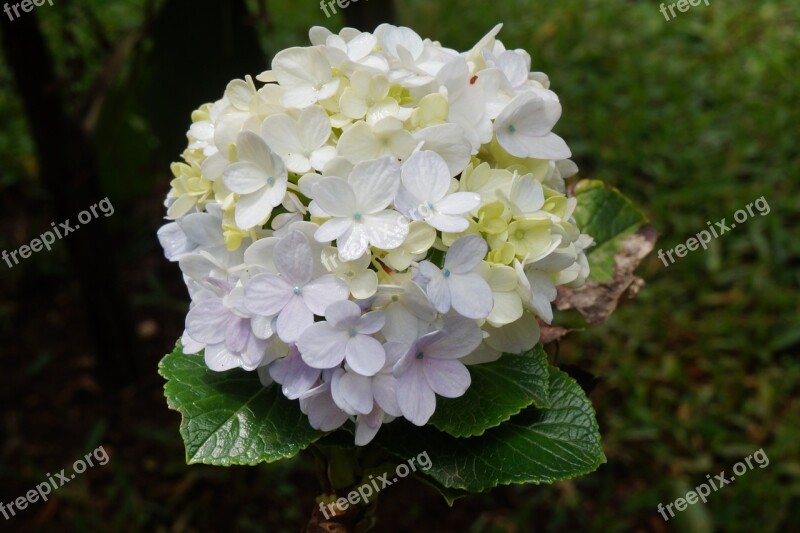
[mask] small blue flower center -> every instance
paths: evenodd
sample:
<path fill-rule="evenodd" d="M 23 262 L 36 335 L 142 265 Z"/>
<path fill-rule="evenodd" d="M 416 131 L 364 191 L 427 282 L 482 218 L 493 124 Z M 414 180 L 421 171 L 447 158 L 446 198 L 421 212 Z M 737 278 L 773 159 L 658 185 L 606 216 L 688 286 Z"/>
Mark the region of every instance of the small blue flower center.
<path fill-rule="evenodd" d="M 421 360 L 424 358 L 424 353 L 422 352 L 418 352 L 416 355 L 416 359 Z"/>
<path fill-rule="evenodd" d="M 296 286 L 294 287 L 293 287 L 292 291 L 295 295 L 299 295 L 301 292 L 301 291 L 300 287 Z"/>
<path fill-rule="evenodd" d="M 267 184 L 271 186 L 274 185 L 275 181 L 274 177 L 270 176 L 267 179 Z"/>
<path fill-rule="evenodd" d="M 358 333 L 355 328 L 351 328 L 349 332 L 349 335 L 351 338 L 356 336 Z"/>
<path fill-rule="evenodd" d="M 443 270 L 443 274 L 445 278 L 447 278 L 449 277 L 451 273 L 450 273 L 449 269 L 445 268 Z"/>
<path fill-rule="evenodd" d="M 508 128 L 507 128 L 510 133 L 515 133 L 516 129 L 514 125 L 509 125 Z"/>
<path fill-rule="evenodd" d="M 434 207 L 431 202 L 427 203 L 427 207 L 429 210 L 433 210 L 434 208 Z"/>
<path fill-rule="evenodd" d="M 361 213 L 359 212 L 355 212 L 353 215 L 354 220 L 356 221 L 360 221 L 362 217 Z"/>

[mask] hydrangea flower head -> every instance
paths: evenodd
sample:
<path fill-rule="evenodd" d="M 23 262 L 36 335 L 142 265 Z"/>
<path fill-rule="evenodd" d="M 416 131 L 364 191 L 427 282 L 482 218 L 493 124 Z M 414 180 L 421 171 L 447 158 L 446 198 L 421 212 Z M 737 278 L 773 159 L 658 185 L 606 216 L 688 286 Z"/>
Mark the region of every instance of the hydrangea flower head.
<path fill-rule="evenodd" d="M 285 397 L 295 400 L 313 428 L 329 432 L 352 420 L 357 445 L 367 445 L 385 424 L 402 417 L 419 426 L 428 423 L 440 398 L 463 396 L 472 383 L 469 367 L 532 348 L 539 340 L 539 322 L 551 323 L 557 286 L 580 287 L 590 273 L 585 253 L 593 239 L 581 233 L 574 216 L 575 200 L 566 196 L 565 178 L 577 173 L 566 142 L 553 131 L 563 110 L 546 74 L 531 71 L 531 56 L 522 50 L 508 50 L 498 38 L 499 25 L 463 54 L 421 37 L 409 28 L 383 24 L 372 33 L 345 28 L 338 35 L 317 26 L 310 31 L 311 45 L 280 51 L 262 74 L 229 83 L 219 100 L 203 105 L 193 114 L 183 161 L 172 166 L 174 178 L 165 203 L 168 221 L 157 234 L 167 257 L 181 268 L 192 301 L 182 341 L 185 353 L 203 353 L 210 371 L 255 370 L 264 386 L 279 387 Z"/>

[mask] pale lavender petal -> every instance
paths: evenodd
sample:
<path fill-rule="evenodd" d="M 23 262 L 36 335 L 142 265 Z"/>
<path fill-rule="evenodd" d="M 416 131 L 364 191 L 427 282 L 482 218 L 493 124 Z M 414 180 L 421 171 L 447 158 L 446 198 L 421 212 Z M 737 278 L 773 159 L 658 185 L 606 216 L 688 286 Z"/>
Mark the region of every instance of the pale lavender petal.
<path fill-rule="evenodd" d="M 276 329 L 279 336 L 285 343 L 294 343 L 306 329 L 314 323 L 314 315 L 308 308 L 301 297 L 293 295 L 278 316 L 276 324 Z"/>
<path fill-rule="evenodd" d="M 272 316 L 276 314 L 287 305 L 288 301 L 293 297 L 292 286 L 284 279 L 272 273 L 262 273 L 252 278 L 245 287 L 245 294 L 244 303 L 246 308 L 252 313 L 264 316 Z"/>
<path fill-rule="evenodd" d="M 362 312 L 360 307 L 354 302 L 344 299 L 333 303 L 326 308 L 325 313 L 325 317 L 330 327 L 341 331 L 348 332 L 357 324 Z"/>
<path fill-rule="evenodd" d="M 264 362 L 266 351 L 267 351 L 268 341 L 260 339 L 249 333 L 244 349 L 240 351 L 241 366 L 244 370 L 251 371 L 256 369 Z"/>
<path fill-rule="evenodd" d="M 304 362 L 299 352 L 296 348 L 292 348 L 288 356 L 278 360 L 271 364 L 269 368 L 269 374 L 276 382 L 282 385 L 282 393 L 289 399 L 297 399 L 303 394 L 311 389 L 320 377 L 320 370 L 309 366 Z"/>
<path fill-rule="evenodd" d="M 410 366 L 409 371 L 398 377 L 397 386 L 397 398 L 399 407 L 404 417 L 417 426 L 424 426 L 435 411 L 436 403 L 435 395 L 424 374 L 421 363 Z"/>
<path fill-rule="evenodd" d="M 349 337 L 347 332 L 334 329 L 328 322 L 317 322 L 307 328 L 296 343 L 305 363 L 314 368 L 323 369 L 333 368 L 340 364 L 345 356 L 345 350 Z"/>
<path fill-rule="evenodd" d="M 251 334 L 249 320 L 239 317 L 233 317 L 228 323 L 226 330 L 225 340 L 226 348 L 233 353 L 239 353 L 244 349 Z"/>
<path fill-rule="evenodd" d="M 423 371 L 427 379 L 428 383 L 435 393 L 448 398 L 455 398 L 464 394 L 471 382 L 471 377 L 469 371 L 460 361 L 431 358 L 426 358 L 422 365 Z"/>
<path fill-rule="evenodd" d="M 397 393 L 396 388 L 397 384 L 397 380 L 394 376 L 382 372 L 375 375 L 372 379 L 372 391 L 374 398 L 377 403 L 384 411 L 393 416 L 402 416 L 397 399 Z"/>
<path fill-rule="evenodd" d="M 493 299 L 492 292 L 490 287 L 483 277 L 476 273 L 472 272 L 467 274 L 452 274 L 449 279 L 449 284 L 452 307 L 460 314 L 468 318 L 477 319 L 482 319 L 488 316 L 493 307 Z"/>
<path fill-rule="evenodd" d="M 373 334 L 378 332 L 384 327 L 386 320 L 386 314 L 382 311 L 371 311 L 360 317 L 356 326 L 357 332 L 364 334 Z"/>
<path fill-rule="evenodd" d="M 289 284 L 296 287 L 301 287 L 311 280 L 313 264 L 312 252 L 307 237 L 299 231 L 292 230 L 275 245 L 273 259 L 275 266 L 282 277 L 286 279 Z"/>
<path fill-rule="evenodd" d="M 454 242 L 447 252 L 444 265 L 450 272 L 462 274 L 473 271 L 484 258 L 488 251 L 488 247 L 485 241 L 479 236 L 475 234 L 471 234 L 460 238 Z"/>
<path fill-rule="evenodd" d="M 208 344 L 214 344 L 224 341 L 228 323 L 232 316 L 230 312 L 223 303 L 221 298 L 210 298 L 200 302 L 191 308 L 186 318 L 186 332 L 196 341 Z"/>
<path fill-rule="evenodd" d="M 195 354 L 202 350 L 206 345 L 193 339 L 185 330 L 181 338 L 181 342 L 182 352 L 185 354 Z"/>
<path fill-rule="evenodd" d="M 310 425 L 315 429 L 322 431 L 332 431 L 338 428 L 348 420 L 349 415 L 340 409 L 335 404 L 328 388 L 313 396 L 306 398 L 300 399 L 301 410 L 308 416 Z"/>
<path fill-rule="evenodd" d="M 378 432 L 382 424 L 384 416 L 384 412 L 377 405 L 369 415 L 358 415 L 356 421 L 355 444 L 358 446 L 364 446 L 370 443 L 374 438 Z"/>
<path fill-rule="evenodd" d="M 326 275 L 309 282 L 302 289 L 301 294 L 307 306 L 315 314 L 321 316 L 325 315 L 327 309 L 332 303 L 344 300 L 348 297 L 349 291 L 345 282 L 333 275 Z"/>
<path fill-rule="evenodd" d="M 371 376 L 375 374 L 383 368 L 385 361 L 385 352 L 382 344 L 373 337 L 366 335 L 356 335 L 348 340 L 345 349 L 345 358 L 349 366 L 356 372 L 365 376 Z"/>
<path fill-rule="evenodd" d="M 436 336 L 432 336 L 430 341 L 424 349 L 427 356 L 443 359 L 456 359 L 467 355 L 476 349 L 483 340 L 483 334 L 475 321 L 457 316 L 449 315 L 445 317 L 443 334 Z"/>
<path fill-rule="evenodd" d="M 352 372 L 346 372 L 343 370 L 337 370 L 334 374 L 331 384 L 331 393 L 334 400 L 339 408 L 352 415 L 361 414 L 367 414 L 373 410 L 373 400 L 371 378 Z"/>
<path fill-rule="evenodd" d="M 426 288 L 427 295 L 434 308 L 441 313 L 447 312 L 451 306 L 451 290 L 445 277 L 440 275 L 440 276 L 434 278 L 429 281 Z"/>

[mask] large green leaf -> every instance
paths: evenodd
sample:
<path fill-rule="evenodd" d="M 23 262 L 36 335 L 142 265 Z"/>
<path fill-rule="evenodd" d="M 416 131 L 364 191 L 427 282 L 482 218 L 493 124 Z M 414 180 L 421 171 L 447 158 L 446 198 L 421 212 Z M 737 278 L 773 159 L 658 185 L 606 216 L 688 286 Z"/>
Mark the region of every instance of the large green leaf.
<path fill-rule="evenodd" d="M 646 218 L 630 201 L 615 188 L 596 180 L 583 180 L 576 185 L 575 194 L 578 203 L 574 215 L 580 231 L 594 237 L 595 245 L 587 249 L 586 253 L 591 267 L 590 279 L 601 281 L 611 281 L 614 277 L 615 268 L 614 255 L 619 251 L 624 240 L 647 222 Z"/>
<path fill-rule="evenodd" d="M 277 386 L 263 387 L 255 373 L 236 370 L 219 373 L 207 369 L 202 355 L 184 355 L 179 343 L 173 352 L 163 358 L 159 365 L 159 372 L 166 379 L 165 394 L 169 407 L 180 412 L 182 416 L 180 431 L 185 444 L 187 464 L 200 463 L 219 465 L 252 465 L 262 462 L 271 462 L 294 456 L 324 434 L 310 427 L 306 416 L 300 411 L 298 402 L 286 399 Z"/>
<path fill-rule="evenodd" d="M 501 484 L 550 483 L 579 476 L 595 470 L 605 459 L 600 442 L 600 435 L 591 403 L 577 383 L 563 372 L 554 367 L 550 367 L 549 409 L 542 410 L 531 407 L 497 427 L 487 430 L 482 436 L 467 438 L 452 437 L 429 426 L 418 428 L 404 421 L 397 421 L 383 427 L 376 438 L 377 442 L 389 452 L 404 460 L 424 452 L 428 453 L 432 466 L 424 473 L 445 487 L 479 492 Z"/>
<path fill-rule="evenodd" d="M 437 400 L 436 412 L 429 422 L 437 428 L 455 437 L 469 437 L 483 434 L 485 430 L 497 426 L 530 405 L 542 408 L 548 407 L 548 391 L 549 385 L 547 357 L 540 344 L 524 354 L 506 354 L 495 362 L 469 366 L 472 382 L 463 397 L 451 399 L 443 398 Z"/>

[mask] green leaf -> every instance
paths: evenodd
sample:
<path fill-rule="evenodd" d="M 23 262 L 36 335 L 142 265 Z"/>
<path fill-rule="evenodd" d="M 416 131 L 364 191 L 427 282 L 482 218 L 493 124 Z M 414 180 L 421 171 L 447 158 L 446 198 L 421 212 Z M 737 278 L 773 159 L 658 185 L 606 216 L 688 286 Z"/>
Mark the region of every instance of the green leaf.
<path fill-rule="evenodd" d="M 443 398 L 437 399 L 437 409 L 429 422 L 440 430 L 457 437 L 469 437 L 483 434 L 485 430 L 497 426 L 530 405 L 545 408 L 549 406 L 548 399 L 549 382 L 547 356 L 540 344 L 524 354 L 505 354 L 495 362 L 470 366 L 469 370 L 473 381 L 463 396 L 452 399 Z"/>
<path fill-rule="evenodd" d="M 550 367 L 549 409 L 541 410 L 531 407 L 498 427 L 487 430 L 481 437 L 455 438 L 428 426 L 416 427 L 404 421 L 397 421 L 383 427 L 375 440 L 389 452 L 404 460 L 427 451 L 432 466 L 424 473 L 445 487 L 478 492 L 503 484 L 550 483 L 571 478 L 594 471 L 605 459 L 600 442 L 600 435 L 591 403 L 577 383 L 565 373 L 554 367 Z"/>
<path fill-rule="evenodd" d="M 306 416 L 300 411 L 298 402 L 286 399 L 277 386 L 264 387 L 254 372 L 235 370 L 220 373 L 209 370 L 206 366 L 202 355 L 184 355 L 179 342 L 174 351 L 163 358 L 159 365 L 159 373 L 166 379 L 165 394 L 169 408 L 179 411 L 182 416 L 180 430 L 186 449 L 187 464 L 200 463 L 226 466 L 231 465 L 252 465 L 262 462 L 271 462 L 291 457 L 324 435 L 310 427 Z"/>
<path fill-rule="evenodd" d="M 586 253 L 591 269 L 590 279 L 601 281 L 610 281 L 614 278 L 615 267 L 614 256 L 620 249 L 625 238 L 638 230 L 647 220 L 643 213 L 634 207 L 629 199 L 620 193 L 617 189 L 597 180 L 583 180 L 576 185 L 575 194 L 578 201 L 574 216 L 581 231 L 594 237 L 595 245 L 587 249 Z"/>

